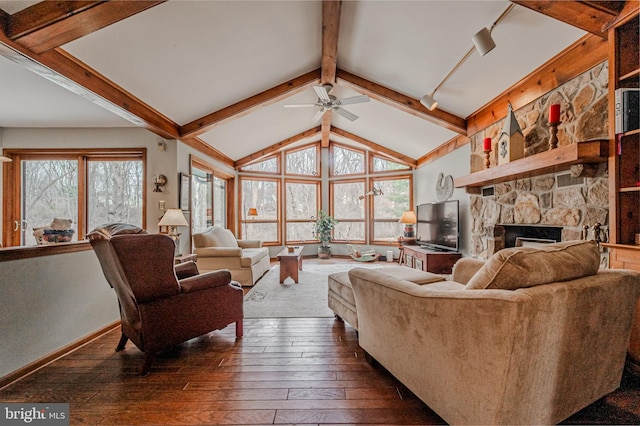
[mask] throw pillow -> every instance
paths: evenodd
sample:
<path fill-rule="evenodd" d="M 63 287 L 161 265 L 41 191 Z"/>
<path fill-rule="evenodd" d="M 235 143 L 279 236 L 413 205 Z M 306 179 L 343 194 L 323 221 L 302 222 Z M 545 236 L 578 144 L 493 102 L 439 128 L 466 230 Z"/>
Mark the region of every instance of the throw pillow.
<path fill-rule="evenodd" d="M 512 290 L 560 281 L 566 281 L 596 274 L 599 268 L 600 258 L 599 250 L 595 241 L 569 241 L 534 247 L 517 247 L 504 249 L 494 254 L 476 274 L 470 279 L 465 288 L 470 289 L 508 289 Z"/>

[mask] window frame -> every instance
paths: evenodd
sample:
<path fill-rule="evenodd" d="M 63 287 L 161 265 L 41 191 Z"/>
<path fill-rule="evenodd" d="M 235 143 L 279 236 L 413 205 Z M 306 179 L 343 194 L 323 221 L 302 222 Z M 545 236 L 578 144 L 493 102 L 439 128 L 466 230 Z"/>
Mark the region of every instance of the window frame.
<path fill-rule="evenodd" d="M 20 240 L 21 228 L 14 232 L 14 223 L 20 223 L 22 210 L 22 181 L 21 177 L 23 160 L 76 160 L 78 164 L 78 220 L 76 233 L 79 239 L 71 244 L 83 241 L 80 237 L 87 234 L 88 206 L 88 161 L 117 161 L 138 160 L 142 161 L 142 227 L 146 229 L 147 178 L 146 148 L 97 148 L 75 149 L 53 149 L 38 148 L 34 149 L 5 149 L 3 154 L 13 160 L 3 164 L 3 216 L 2 245 L 7 248 L 30 247 L 22 245 Z"/>
<path fill-rule="evenodd" d="M 277 216 L 275 220 L 255 219 L 251 219 L 250 223 L 263 223 L 267 224 L 276 223 L 277 233 L 277 241 L 263 241 L 263 246 L 275 246 L 282 245 L 283 238 L 282 215 L 283 198 L 282 191 L 282 183 L 283 179 L 280 177 L 267 177 L 259 175 L 246 175 L 239 176 L 237 208 L 239 219 L 238 239 L 244 239 L 243 229 L 245 229 L 244 225 L 250 221 L 244 216 L 243 195 L 243 181 L 246 180 L 274 182 L 276 183 L 276 193 L 277 207 L 276 205 Z M 263 174 L 272 174 L 266 172 Z"/>
<path fill-rule="evenodd" d="M 409 192 L 409 210 L 414 210 L 413 178 L 412 174 L 402 174 L 386 175 L 382 176 L 377 173 L 375 176 L 369 178 L 369 185 L 367 191 L 371 191 L 376 186 L 376 182 L 382 181 L 401 180 L 408 180 Z M 369 197 L 373 200 L 369 202 L 369 233 L 368 238 L 371 244 L 389 244 L 389 241 L 377 239 L 375 237 L 375 223 L 391 223 L 399 221 L 400 217 L 389 219 L 376 219 L 374 214 L 375 210 L 375 197 Z"/>
<path fill-rule="evenodd" d="M 284 179 L 283 200 L 284 218 L 282 226 L 282 231 L 284 234 L 284 240 L 286 244 L 301 244 L 315 241 L 310 234 L 310 239 L 302 240 L 292 240 L 288 239 L 287 230 L 287 223 L 308 223 L 312 222 L 311 217 L 306 219 L 295 219 L 289 220 L 287 217 L 287 193 L 286 188 L 288 183 L 315 185 L 316 187 L 316 202 L 317 210 L 321 210 L 322 188 L 322 182 L 319 180 L 310 180 L 287 178 L 289 179 Z"/>
<path fill-rule="evenodd" d="M 279 152 L 274 154 L 262 157 L 255 161 L 252 161 L 245 163 L 238 167 L 238 171 L 243 173 L 250 174 L 262 174 L 274 176 L 280 176 L 282 173 L 282 154 L 283 153 Z M 275 172 L 267 171 L 261 171 L 246 169 L 247 167 L 263 162 L 270 160 L 272 158 L 276 160 L 277 169 Z"/>
<path fill-rule="evenodd" d="M 363 216 L 362 220 L 349 218 L 350 219 L 341 219 L 335 216 L 335 206 L 334 199 L 335 189 L 335 184 L 339 184 L 362 183 L 365 191 L 368 186 L 366 177 L 357 178 L 351 177 L 352 178 L 338 179 L 333 179 L 329 181 L 329 203 L 330 207 L 329 209 L 330 215 L 341 223 L 362 223 L 364 231 L 364 240 L 356 239 L 336 239 L 332 238 L 331 242 L 342 243 L 349 243 L 366 244 L 366 242 L 369 238 L 367 226 L 368 208 L 365 197 L 365 205 L 363 211 Z"/>
<path fill-rule="evenodd" d="M 368 159 L 368 155 L 367 155 L 370 151 L 339 143 L 331 142 L 329 148 L 329 179 L 340 178 L 347 178 L 357 176 L 363 176 L 367 174 L 368 166 L 367 167 Z M 340 175 L 335 175 L 335 149 L 336 147 L 347 150 L 358 152 L 362 154 L 364 162 L 362 172 Z"/>
<path fill-rule="evenodd" d="M 235 211 L 233 207 L 235 204 L 235 176 L 220 170 L 203 159 L 191 154 L 190 157 L 190 167 L 189 174 L 193 176 L 193 169 L 194 167 L 209 173 L 215 178 L 216 177 L 224 180 L 227 182 L 226 195 L 227 200 L 225 214 L 226 219 L 225 228 L 230 229 L 235 221 Z M 214 196 L 214 189 L 212 184 L 212 192 L 211 197 L 212 201 L 215 205 Z M 191 222 L 190 224 L 190 231 L 191 229 Z"/>
<path fill-rule="evenodd" d="M 319 142 L 315 142 L 304 145 L 291 149 L 283 151 L 283 172 L 284 176 L 303 177 L 313 179 L 322 177 L 321 164 L 321 148 Z M 315 146 L 316 154 L 316 160 L 315 175 L 310 175 L 291 173 L 287 173 L 287 158 L 288 154 L 296 152 L 305 150 L 310 148 Z"/>

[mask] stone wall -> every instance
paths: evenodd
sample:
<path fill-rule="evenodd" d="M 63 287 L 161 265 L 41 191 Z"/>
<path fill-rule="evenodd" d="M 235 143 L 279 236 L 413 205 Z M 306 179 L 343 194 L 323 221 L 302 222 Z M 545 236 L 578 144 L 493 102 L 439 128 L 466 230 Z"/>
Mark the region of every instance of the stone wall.
<path fill-rule="evenodd" d="M 585 224 L 591 228 L 596 223 L 601 223 L 605 229 L 608 224 L 608 177 L 606 163 L 598 167 L 581 170 L 573 170 L 574 174 L 580 173 L 581 177 L 571 178 L 566 176 L 570 171 L 555 173 L 497 184 L 493 196 L 470 195 L 470 209 L 472 225 L 471 254 L 480 257 L 487 257 L 500 248 L 495 246 L 493 226 L 497 224 L 530 224 L 563 226 L 563 240 L 580 239 Z M 596 66 L 572 80 L 514 112 L 525 136 L 525 157 L 548 150 L 548 114 L 549 104 L 561 103 L 561 123 L 558 128 L 558 146 L 599 138 L 608 139 L 608 67 L 606 62 Z M 496 166 L 496 148 L 497 136 L 504 124 L 502 120 L 471 136 L 471 172 L 484 169 L 483 139 L 490 136 L 494 142 L 491 158 L 491 168 Z M 563 185 L 557 185 L 559 177 Z"/>

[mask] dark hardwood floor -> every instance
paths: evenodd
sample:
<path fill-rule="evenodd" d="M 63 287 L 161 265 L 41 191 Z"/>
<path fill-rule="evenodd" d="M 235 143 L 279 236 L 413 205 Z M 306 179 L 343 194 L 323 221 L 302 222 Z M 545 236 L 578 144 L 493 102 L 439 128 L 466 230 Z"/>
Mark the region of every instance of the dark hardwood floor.
<path fill-rule="evenodd" d="M 329 424 L 410 424 L 428 425 L 445 423 L 440 418 L 385 371 L 366 362 L 363 351 L 358 346 L 356 333 L 349 325 L 330 318 L 305 318 L 301 319 L 245 319 L 245 337 L 236 340 L 234 325 L 185 343 L 159 355 L 149 376 L 138 376 L 142 362 L 142 353 L 131 342 L 123 352 L 114 352 L 119 338 L 119 329 L 113 330 L 24 378 L 0 390 L 0 402 L 70 402 L 70 424 L 114 425 L 207 424 L 249 425 L 294 424 L 322 425 Z M 581 411 L 565 422 L 571 424 L 640 424 L 640 381 L 626 377 L 620 389 Z"/>

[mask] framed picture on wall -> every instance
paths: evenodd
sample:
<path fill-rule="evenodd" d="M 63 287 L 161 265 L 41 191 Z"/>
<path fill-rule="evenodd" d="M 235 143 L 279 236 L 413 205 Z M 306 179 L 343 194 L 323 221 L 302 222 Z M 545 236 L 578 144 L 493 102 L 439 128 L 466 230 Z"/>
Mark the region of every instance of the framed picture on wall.
<path fill-rule="evenodd" d="M 179 202 L 179 206 L 182 211 L 190 211 L 190 196 L 191 182 L 190 175 L 182 173 L 180 173 L 179 179 L 180 183 Z"/>

